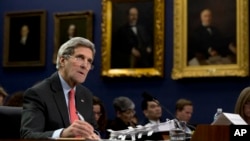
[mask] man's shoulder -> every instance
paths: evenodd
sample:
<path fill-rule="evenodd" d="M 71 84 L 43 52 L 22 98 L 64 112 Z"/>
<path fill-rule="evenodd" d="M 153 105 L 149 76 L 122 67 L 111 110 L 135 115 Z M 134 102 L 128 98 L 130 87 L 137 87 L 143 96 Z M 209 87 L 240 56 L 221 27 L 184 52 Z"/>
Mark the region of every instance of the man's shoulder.
<path fill-rule="evenodd" d="M 81 84 L 80 84 L 76 86 L 76 89 L 83 92 L 87 94 L 92 94 L 91 90 L 85 86 Z"/>

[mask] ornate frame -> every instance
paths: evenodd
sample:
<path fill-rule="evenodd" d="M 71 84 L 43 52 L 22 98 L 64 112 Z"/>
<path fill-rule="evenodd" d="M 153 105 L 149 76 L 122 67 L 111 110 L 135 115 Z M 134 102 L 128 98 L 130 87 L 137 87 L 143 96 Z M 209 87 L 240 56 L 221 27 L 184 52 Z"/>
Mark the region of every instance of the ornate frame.
<path fill-rule="evenodd" d="M 5 14 L 4 23 L 4 44 L 3 63 L 3 67 L 27 67 L 44 66 L 45 64 L 45 52 L 46 46 L 45 48 L 46 22 L 46 11 L 41 10 L 43 11 L 33 11 L 13 12 L 9 12 Z M 28 33 L 29 35 L 30 36 L 26 37 L 25 41 L 21 46 L 20 34 L 20 30 L 24 27 L 22 26 L 26 26 L 29 31 Z M 33 53 L 34 55 L 31 54 Z"/>
<path fill-rule="evenodd" d="M 187 32 L 188 34 L 187 27 L 187 18 L 188 0 L 175 0 L 174 3 L 174 60 L 173 64 L 174 66 L 172 70 L 172 79 L 176 79 L 196 77 L 220 77 L 231 76 L 244 77 L 249 75 L 249 35 L 248 30 L 249 32 L 248 11 L 248 0 L 236 0 L 236 32 L 237 60 L 236 64 L 213 65 L 193 66 L 188 66 L 186 62 L 187 62 Z"/>
<path fill-rule="evenodd" d="M 54 14 L 54 25 L 55 29 L 54 44 L 53 63 L 56 63 L 56 59 L 58 50 L 63 42 L 66 42 L 66 39 L 65 41 L 61 41 L 62 38 L 61 37 L 63 33 L 61 33 L 62 30 L 66 32 L 67 30 L 65 26 L 69 27 L 70 24 L 74 24 L 78 30 L 78 32 L 76 36 L 81 36 L 91 40 L 93 39 L 93 11 L 77 11 L 75 12 L 57 13 Z"/>
<path fill-rule="evenodd" d="M 154 51 L 154 64 L 152 68 L 111 68 L 111 49 L 112 43 L 111 45 L 112 39 L 112 5 L 116 2 L 124 2 L 128 3 L 137 2 L 142 2 L 146 0 L 135 1 L 137 0 L 103 0 L 102 3 L 102 22 L 101 26 L 102 30 L 102 52 L 101 56 L 102 58 L 102 62 L 101 75 L 104 77 L 159 77 L 163 77 L 164 49 L 164 38 L 165 40 L 164 33 L 164 16 L 165 10 L 164 8 L 165 4 L 165 0 L 151 0 L 154 4 L 154 9 L 153 11 L 154 15 L 154 19 L 153 24 L 154 22 L 154 29 L 153 27 L 154 33 L 154 45 L 153 43 Z"/>

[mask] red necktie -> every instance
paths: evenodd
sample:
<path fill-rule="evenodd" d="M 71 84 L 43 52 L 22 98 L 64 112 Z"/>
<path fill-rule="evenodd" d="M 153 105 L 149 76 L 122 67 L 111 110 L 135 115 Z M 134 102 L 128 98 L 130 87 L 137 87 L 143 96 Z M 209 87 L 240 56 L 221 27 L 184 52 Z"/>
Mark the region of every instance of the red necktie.
<path fill-rule="evenodd" d="M 69 107 L 70 119 L 70 123 L 74 123 L 72 122 L 76 120 L 79 119 L 76 112 L 75 101 L 75 93 L 74 89 L 71 89 L 69 93 L 69 102 L 68 107 L 69 105 L 68 109 Z"/>

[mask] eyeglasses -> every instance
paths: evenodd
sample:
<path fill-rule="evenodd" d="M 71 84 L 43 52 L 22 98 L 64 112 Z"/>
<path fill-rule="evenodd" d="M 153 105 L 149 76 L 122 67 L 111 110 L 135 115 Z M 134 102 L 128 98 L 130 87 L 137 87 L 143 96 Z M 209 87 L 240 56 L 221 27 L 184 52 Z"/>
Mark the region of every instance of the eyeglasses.
<path fill-rule="evenodd" d="M 134 110 L 128 109 L 130 110 L 126 110 L 121 113 L 123 113 L 127 115 L 131 114 L 132 115 L 133 115 L 137 112 Z"/>
<path fill-rule="evenodd" d="M 74 59 L 74 60 L 80 64 L 86 63 L 87 68 L 91 70 L 95 69 L 94 68 L 94 65 L 92 64 L 92 60 L 87 60 L 87 64 L 86 61 L 85 63 L 86 59 L 84 56 L 74 56 L 68 55 L 68 57 L 70 57 Z"/>

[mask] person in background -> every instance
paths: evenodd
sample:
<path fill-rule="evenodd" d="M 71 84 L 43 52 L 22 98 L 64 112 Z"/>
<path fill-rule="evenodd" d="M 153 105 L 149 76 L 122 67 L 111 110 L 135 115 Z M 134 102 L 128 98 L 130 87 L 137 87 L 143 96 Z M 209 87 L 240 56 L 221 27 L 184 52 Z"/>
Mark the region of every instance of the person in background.
<path fill-rule="evenodd" d="M 161 119 L 162 113 L 162 109 L 158 100 L 157 100 L 152 97 L 144 97 L 141 104 L 141 108 L 143 113 L 145 117 L 145 119 L 143 123 L 143 125 L 150 123 L 155 124 L 157 124 L 161 122 L 165 122 Z"/>
<path fill-rule="evenodd" d="M 135 113 L 131 120 L 131 122 L 135 125 L 137 125 L 139 123 L 139 119 L 137 115 Z"/>
<path fill-rule="evenodd" d="M 184 121 L 186 124 L 186 129 L 185 129 L 187 133 L 191 133 L 194 129 L 195 131 L 195 127 L 191 124 L 189 122 L 192 116 L 193 112 L 193 105 L 192 101 L 191 101 L 187 99 L 182 98 L 178 100 L 177 99 L 176 106 L 176 111 L 175 115 L 177 120 L 180 121 Z"/>
<path fill-rule="evenodd" d="M 93 67 L 92 65 L 96 51 L 93 43 L 87 39 L 80 37 L 74 37 L 63 44 L 58 51 L 56 65 L 57 71 L 49 77 L 29 88 L 24 92 L 23 107 L 20 132 L 21 138 L 30 139 L 46 139 L 51 138 L 55 139 L 60 138 L 78 138 L 94 140 L 101 139 L 97 135 L 94 130 L 97 126 L 96 122 L 94 118 L 93 110 L 93 96 L 90 90 L 81 84 L 84 82 L 89 72 Z"/>
<path fill-rule="evenodd" d="M 22 107 L 23 105 L 23 96 L 24 92 L 22 91 L 16 91 L 18 92 L 14 92 L 7 100 L 5 105 L 7 106 Z"/>
<path fill-rule="evenodd" d="M 106 128 L 107 124 L 107 116 L 106 111 L 104 105 L 100 99 L 96 96 L 93 96 L 93 110 L 96 122 L 97 122 L 98 126 L 98 128 L 97 129 L 100 134 L 101 138 L 103 139 L 107 139 L 107 132 Z"/>
<path fill-rule="evenodd" d="M 111 120 L 110 124 L 107 129 L 111 129 L 117 131 L 117 130 L 121 130 L 128 129 L 129 126 L 134 127 L 136 126 L 136 124 L 132 122 L 132 120 L 135 114 L 135 109 L 134 111 L 135 106 L 134 102 L 130 99 L 127 97 L 121 96 L 116 98 L 115 98 L 113 102 L 113 106 L 115 110 L 116 114 L 116 118 L 112 121 Z"/>
<path fill-rule="evenodd" d="M 239 96 L 238 97 L 235 105 L 235 109 L 234 111 L 235 113 L 240 115 L 246 122 L 249 126 L 250 124 L 250 87 L 247 87 L 245 88 L 241 91 Z"/>
<path fill-rule="evenodd" d="M 143 99 L 141 104 L 141 108 L 143 113 L 145 117 L 145 119 L 142 124 L 144 125 L 149 124 L 158 124 L 165 121 L 161 119 L 162 115 L 162 108 L 158 100 L 157 100 L 153 97 L 152 97 L 148 94 L 145 91 L 144 94 L 146 93 L 146 95 L 143 95 Z M 143 140 L 164 140 L 162 133 L 158 132 L 157 132 L 152 135 L 148 137 L 149 136 L 142 136 Z"/>
<path fill-rule="evenodd" d="M 6 98 L 8 95 L 4 88 L 1 86 L 0 87 L 0 106 L 3 106 Z"/>

